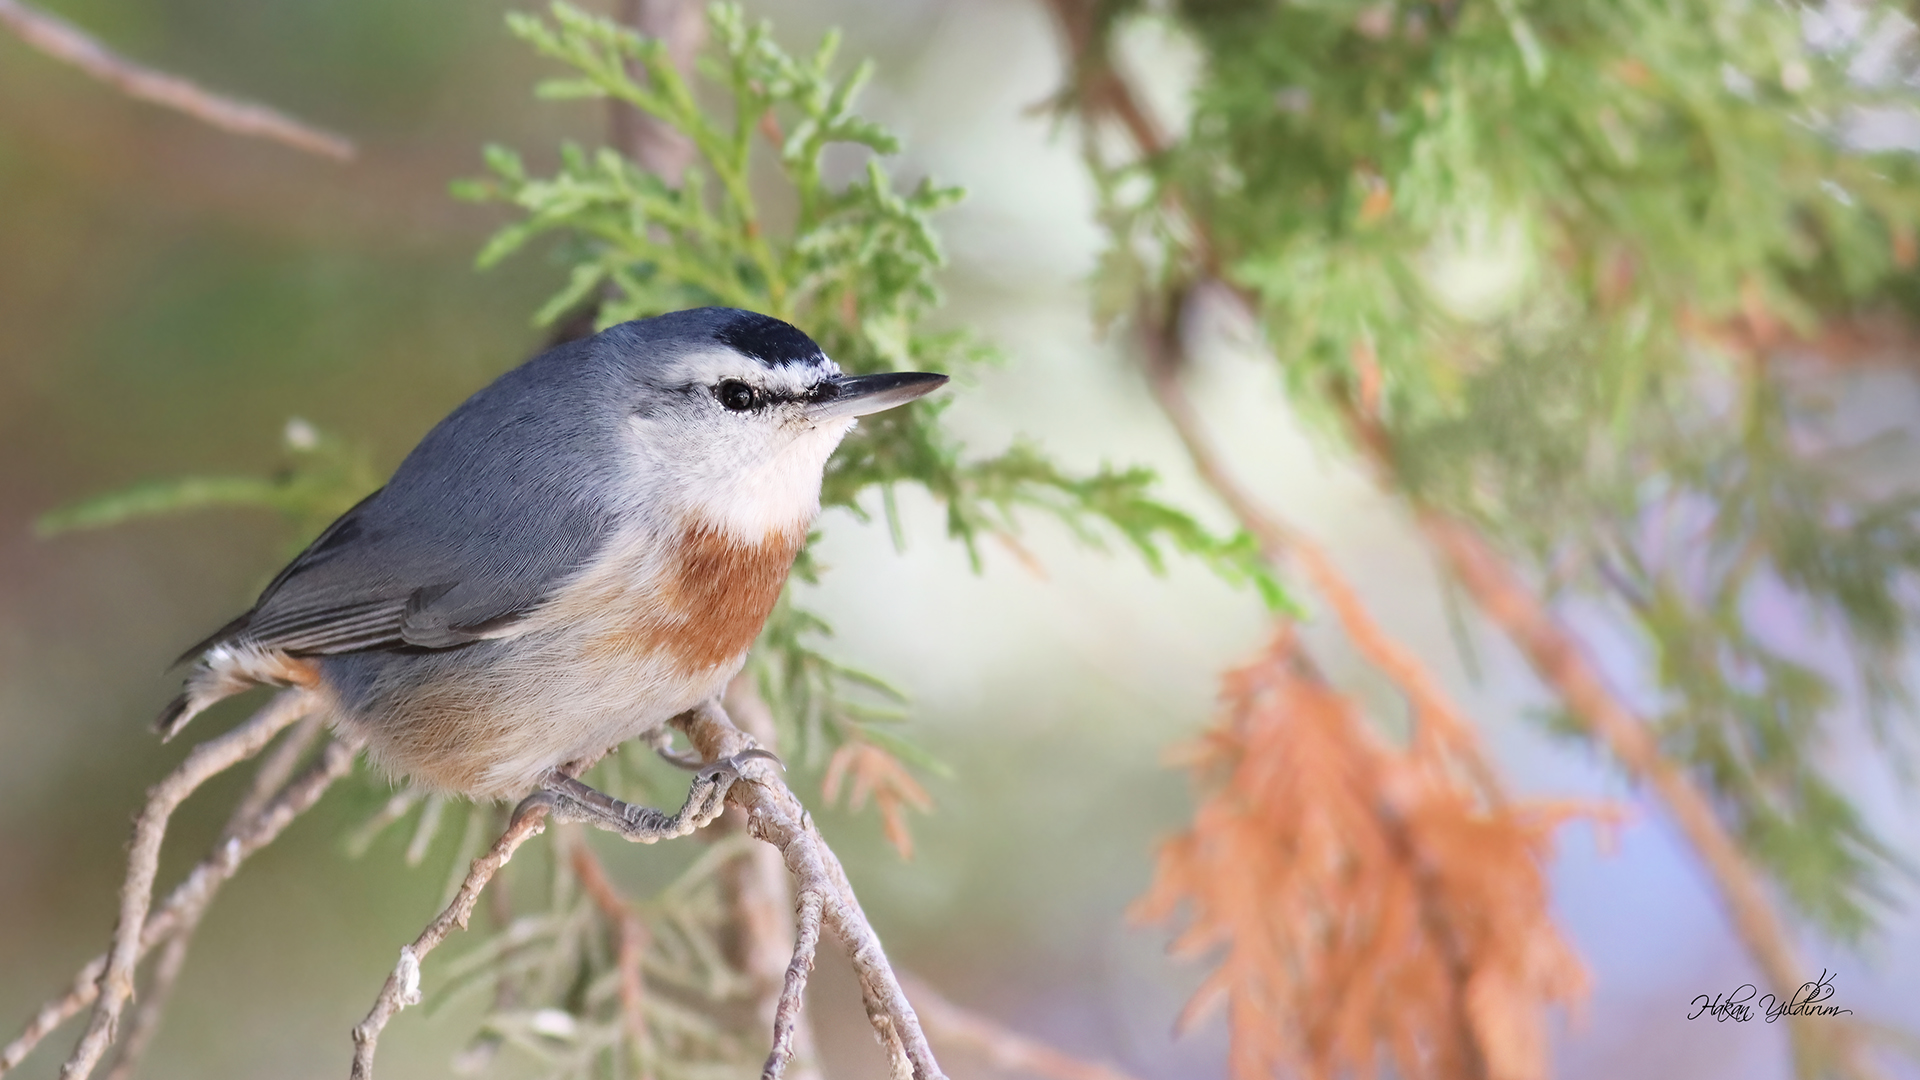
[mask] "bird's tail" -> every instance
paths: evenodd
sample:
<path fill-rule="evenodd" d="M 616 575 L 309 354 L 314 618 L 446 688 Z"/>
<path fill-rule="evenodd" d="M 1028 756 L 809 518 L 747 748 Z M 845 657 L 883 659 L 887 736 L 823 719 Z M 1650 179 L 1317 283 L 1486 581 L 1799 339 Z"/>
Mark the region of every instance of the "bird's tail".
<path fill-rule="evenodd" d="M 172 700 L 154 720 L 152 726 L 154 731 L 159 734 L 163 742 L 171 739 L 198 710 L 192 708 L 191 693 L 183 692 Z"/>
<path fill-rule="evenodd" d="M 185 689 L 164 708 L 154 722 L 153 728 L 161 737 L 163 742 L 169 740 L 194 717 L 220 701 L 267 681 L 245 668 L 244 662 L 236 662 L 241 654 L 223 647 L 216 647 L 196 663 L 188 677 Z"/>

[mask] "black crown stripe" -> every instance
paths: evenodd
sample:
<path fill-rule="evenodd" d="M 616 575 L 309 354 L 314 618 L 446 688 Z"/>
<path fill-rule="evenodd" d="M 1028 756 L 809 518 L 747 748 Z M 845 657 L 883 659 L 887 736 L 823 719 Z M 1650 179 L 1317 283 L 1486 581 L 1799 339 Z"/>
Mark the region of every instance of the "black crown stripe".
<path fill-rule="evenodd" d="M 744 312 L 720 328 L 714 335 L 717 340 L 746 355 L 772 366 L 814 361 L 823 356 L 819 346 L 802 331 L 783 321 L 752 312 Z"/>

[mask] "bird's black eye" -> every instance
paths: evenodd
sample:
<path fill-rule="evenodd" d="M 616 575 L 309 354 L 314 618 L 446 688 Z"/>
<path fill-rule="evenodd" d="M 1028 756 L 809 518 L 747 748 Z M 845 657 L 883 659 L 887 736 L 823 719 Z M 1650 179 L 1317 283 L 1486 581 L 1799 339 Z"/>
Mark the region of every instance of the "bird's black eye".
<path fill-rule="evenodd" d="M 745 411 L 754 408 L 759 402 L 759 397 L 754 388 L 743 382 L 736 380 L 727 380 L 720 383 L 716 390 L 717 397 L 724 407 L 733 411 Z"/>

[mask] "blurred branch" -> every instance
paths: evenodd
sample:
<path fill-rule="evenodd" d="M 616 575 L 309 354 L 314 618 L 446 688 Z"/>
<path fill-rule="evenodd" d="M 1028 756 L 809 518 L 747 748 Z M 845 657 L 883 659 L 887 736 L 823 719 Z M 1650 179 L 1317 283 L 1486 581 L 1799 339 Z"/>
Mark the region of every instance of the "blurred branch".
<path fill-rule="evenodd" d="M 943 1041 L 978 1052 L 996 1069 L 1027 1074 L 1049 1080 L 1135 1080 L 1132 1076 L 1107 1065 L 1077 1058 L 1012 1029 L 994 1019 L 954 1003 L 917 976 L 901 972 L 901 980 L 915 1002 L 928 1033 Z"/>
<path fill-rule="evenodd" d="M 1146 355 L 1146 374 L 1152 394 L 1185 446 L 1197 472 L 1259 543 L 1263 554 L 1277 566 L 1292 558 L 1332 606 L 1346 634 L 1361 654 L 1406 694 L 1415 712 L 1415 742 L 1442 751 L 1437 760 L 1459 762 L 1473 779 L 1475 795 L 1496 808 L 1504 805 L 1503 785 L 1483 757 L 1468 721 L 1422 663 L 1376 623 L 1350 584 L 1320 547 L 1267 511 L 1240 482 L 1221 457 L 1178 375 L 1189 366 L 1179 320 L 1186 294 L 1176 294 L 1159 310 L 1145 297 L 1135 314 Z M 1480 1078 L 1515 1075 L 1514 1068 L 1534 1055 L 1490 1043 L 1497 1030 L 1477 1023 L 1470 1007 L 1473 970 L 1434 855 L 1415 842 L 1406 808 L 1394 806 L 1393 785 L 1376 776 L 1359 788 L 1374 795 L 1356 800 L 1370 809 L 1365 825 L 1385 841 L 1391 870 L 1412 882 L 1419 922 L 1441 962 L 1449 1005 L 1442 1023 L 1458 1074 Z M 1319 672 L 1290 629 L 1276 642 L 1276 664 L 1288 672 L 1287 680 L 1328 716 L 1345 716 L 1349 711 Z M 1173 880 L 1163 873 L 1156 883 L 1156 894 Z M 1500 1070 L 1489 1065 L 1497 1050 Z"/>
<path fill-rule="evenodd" d="M 1089 116 L 1107 116 L 1119 122 L 1142 153 L 1150 157 L 1164 151 L 1167 142 L 1163 132 L 1114 66 L 1114 58 L 1107 45 L 1108 21 L 1115 9 L 1096 0 L 1042 0 L 1053 18 L 1065 44 L 1070 81 L 1054 102 L 1062 110 L 1075 108 Z"/>
<path fill-rule="evenodd" d="M 692 141 L 671 124 L 615 97 L 609 99 L 610 143 L 641 168 L 658 176 L 671 187 L 678 187 L 688 166 L 692 163 L 696 150 Z M 620 0 L 615 19 L 644 36 L 664 43 L 667 62 L 684 77 L 692 75 L 693 60 L 707 40 L 707 24 L 702 4 L 691 0 Z M 630 59 L 625 65 L 630 77 L 637 83 L 647 83 L 645 65 Z"/>
<path fill-rule="evenodd" d="M 1790 1000 L 1806 973 L 1790 932 L 1748 859 L 1725 829 L 1702 790 L 1660 750 L 1649 725 L 1609 689 L 1573 634 L 1560 624 L 1530 587 L 1472 528 L 1429 507 L 1416 507 L 1416 521 L 1429 542 L 1486 616 L 1512 640 L 1544 682 L 1633 776 L 1647 781 L 1705 865 L 1743 943 L 1781 1000 Z M 1187 365 L 1176 314 L 1157 319 L 1143 311 L 1143 333 L 1149 356 L 1147 377 L 1156 401 L 1184 443 L 1199 475 L 1276 561 L 1290 548 L 1305 556 L 1306 570 L 1333 603 L 1355 643 L 1419 701 L 1437 690 L 1415 660 L 1389 641 L 1390 653 L 1367 647 L 1383 640 L 1326 559 L 1263 509 L 1221 460 L 1178 375 Z M 1804 1018 L 1791 1017 L 1797 1053 L 1828 1054 L 1853 1077 L 1873 1076 L 1855 1041 L 1834 1033 L 1853 1029 L 1829 1023 L 1821 1029 Z M 1371 461 L 1390 479 L 1394 474 L 1383 431 L 1355 406 L 1350 418 Z M 1428 715 L 1450 716 L 1445 707 Z"/>
<path fill-rule="evenodd" d="M 0 22 L 34 49 L 119 89 L 128 96 L 181 112 L 210 125 L 235 134 L 271 140 L 296 149 L 342 161 L 352 160 L 356 153 L 353 143 L 344 137 L 306 124 L 268 106 L 219 95 L 179 76 L 149 68 L 117 54 L 75 25 L 18 0 L 0 0 Z"/>
<path fill-rule="evenodd" d="M 137 962 L 155 948 L 196 925 L 222 884 L 232 877 L 247 857 L 273 841 L 294 819 L 311 807 L 331 784 L 351 771 L 355 748 L 338 740 L 329 742 L 312 764 L 248 817 L 244 825 L 231 829 L 149 916 L 140 935 Z M 96 1003 L 109 956 L 100 955 L 81 968 L 68 992 L 44 1004 L 17 1038 L 0 1051 L 0 1076 L 20 1064 L 38 1043 L 67 1020 Z"/>
<path fill-rule="evenodd" d="M 594 904 L 615 928 L 616 955 L 622 1023 L 635 1046 L 643 1045 L 646 1035 L 643 1007 L 645 990 L 642 963 L 649 935 L 644 923 L 635 909 L 611 882 L 601 861 L 583 839 L 575 835 L 568 840 L 569 864 Z M 504 891 L 496 890 L 494 896 L 505 896 Z"/>
<path fill-rule="evenodd" d="M 1542 679 L 1632 775 L 1648 783 L 1705 865 L 1741 940 L 1780 1000 L 1792 1000 L 1808 970 L 1762 880 L 1714 812 L 1708 798 L 1683 770 L 1662 754 L 1650 726 L 1612 692 L 1578 640 L 1553 615 L 1544 602 L 1474 529 L 1431 508 L 1416 508 L 1416 519 L 1425 536 L 1490 621 L 1502 629 Z M 1824 1018 L 1818 1022 L 1789 1016 L 1797 1058 L 1828 1057 L 1847 1077 L 1867 1078 L 1880 1075 L 1863 1054 L 1856 1026 Z"/>
<path fill-rule="evenodd" d="M 1348 638 L 1364 657 L 1407 695 L 1426 734 L 1436 737 L 1463 759 L 1484 798 L 1496 803 L 1503 799 L 1501 782 L 1468 736 L 1472 726 L 1420 659 L 1381 628 L 1324 549 L 1267 511 L 1240 482 L 1221 457 L 1178 375 L 1188 366 L 1177 305 L 1157 315 L 1144 303 L 1137 316 L 1147 359 L 1146 374 L 1153 397 L 1179 437 L 1197 472 L 1247 531 L 1256 538 L 1265 557 L 1279 567 L 1291 556 L 1334 610 Z"/>

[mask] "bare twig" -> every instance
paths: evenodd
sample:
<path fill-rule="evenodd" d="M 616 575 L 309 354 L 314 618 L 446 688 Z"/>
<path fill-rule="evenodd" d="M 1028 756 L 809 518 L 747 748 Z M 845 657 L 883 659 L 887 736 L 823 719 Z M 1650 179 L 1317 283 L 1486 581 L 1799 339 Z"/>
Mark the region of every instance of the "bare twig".
<path fill-rule="evenodd" d="M 954 1003 L 921 978 L 902 971 L 901 982 L 908 988 L 928 1032 L 938 1040 L 971 1049 L 985 1057 L 995 1069 L 1023 1073 L 1049 1080 L 1135 1080 L 1128 1074 L 1105 1064 L 1077 1058 L 1012 1029 L 994 1019 Z"/>
<path fill-rule="evenodd" d="M 235 134 L 271 140 L 296 149 L 343 161 L 354 158 L 356 148 L 345 137 L 308 125 L 270 107 L 213 93 L 186 79 L 136 63 L 113 51 L 71 23 L 18 0 L 0 0 L 0 22 L 32 48 L 115 87 L 129 96 L 181 112 L 210 125 Z"/>
<path fill-rule="evenodd" d="M 330 742 L 319 758 L 266 805 L 244 827 L 221 841 L 212 853 L 205 857 L 150 915 L 140 937 L 139 958 L 144 958 L 152 949 L 171 940 L 182 927 L 196 923 L 221 885 L 231 878 L 245 859 L 274 840 L 295 818 L 312 806 L 332 783 L 350 771 L 355 750 L 346 743 Z M 82 968 L 66 993 L 42 1005 L 20 1036 L 0 1051 L 0 1076 L 20 1064 L 43 1038 L 98 1000 L 101 976 L 107 965 L 107 955 L 98 956 Z"/>
<path fill-rule="evenodd" d="M 90 1075 L 115 1036 L 120 1014 L 134 990 L 134 970 L 138 961 L 166 826 L 173 810 L 204 782 L 240 761 L 258 754 L 275 735 L 316 707 L 316 703 L 304 690 L 283 691 L 244 724 L 221 736 L 198 745 L 172 774 L 150 789 L 148 800 L 136 822 L 114 941 L 100 979 L 100 993 L 86 1031 L 62 1070 L 62 1080 L 81 1080 Z"/>
<path fill-rule="evenodd" d="M 823 924 L 832 928 L 850 953 L 871 1024 L 888 1052 L 894 1076 L 903 1080 L 944 1080 L 912 1010 L 836 858 L 815 829 L 803 806 L 779 777 L 776 765 L 750 752 L 758 749 L 753 739 L 734 726 L 717 700 L 675 719 L 706 761 L 734 760 L 741 776 L 729 787 L 726 801 L 747 811 L 749 834 L 776 846 L 797 881 L 799 898 L 797 943 L 785 972 L 774 1018 L 774 1044 L 762 1072 L 763 1080 L 780 1080 L 793 1053 L 802 996 Z M 541 830 L 551 814 L 558 820 L 581 820 L 633 838 L 615 822 L 584 814 L 574 817 L 563 796 L 542 791 L 521 802 L 505 832 L 486 854 L 475 860 L 453 901 L 402 953 L 365 1020 L 354 1030 L 353 1080 L 370 1080 L 379 1035 L 395 1013 L 420 1000 L 420 963 L 455 927 L 464 928 L 484 888 L 522 843 Z M 597 864 L 584 868 L 577 860 L 573 867 L 591 893 Z M 613 906 L 625 910 L 615 895 Z"/>
<path fill-rule="evenodd" d="M 803 890 L 798 898 L 795 943 L 773 1010 L 773 1038 L 769 1056 L 762 1073 L 763 1080 L 778 1080 L 788 1062 L 795 1058 L 797 1037 L 802 1027 L 805 988 L 815 961 L 823 921 L 825 897 L 821 890 Z"/>
<path fill-rule="evenodd" d="M 107 1080 L 130 1080 L 156 1034 L 191 945 L 198 919 L 191 924 L 182 923 L 178 931 L 168 939 L 150 975 L 114 1064 L 107 1074 Z"/>
<path fill-rule="evenodd" d="M 353 1029 L 355 1049 L 351 1070 L 352 1080 L 371 1080 L 373 1064 L 379 1036 L 390 1019 L 404 1007 L 420 1002 L 420 962 L 456 928 L 465 929 L 481 893 L 497 872 L 504 867 L 521 844 L 543 830 L 550 808 L 549 795 L 539 792 L 520 803 L 506 829 L 487 852 L 475 860 L 452 902 L 434 919 L 410 945 L 402 946 L 398 963 L 385 982 L 366 1018 Z"/>
<path fill-rule="evenodd" d="M 762 1024 L 774 1025 L 789 1001 L 791 1059 L 785 1073 L 787 1080 L 820 1080 L 810 1023 L 800 1010 L 798 997 L 789 995 L 796 944 L 795 928 L 787 913 L 796 909 L 792 887 L 781 853 L 771 846 L 755 843 L 720 869 L 717 880 L 732 923 L 731 957 L 755 994 L 754 1013 Z M 768 750 L 777 750 L 777 728 L 772 713 L 759 694 L 752 677 L 744 672 L 730 683 L 723 701 L 728 714 L 749 737 Z M 717 839 L 747 832 L 746 813 L 734 806 L 707 831 Z"/>
<path fill-rule="evenodd" d="M 261 761 L 255 772 L 247 792 L 236 806 L 221 834 L 221 840 L 239 835 L 263 809 L 285 789 L 294 770 L 325 729 L 325 716 L 317 711 L 308 715 L 292 728 Z"/>
<path fill-rule="evenodd" d="M 396 791 L 379 811 L 348 836 L 344 844 L 345 849 L 351 857 L 357 858 L 365 854 L 375 840 L 389 827 L 402 818 L 424 799 L 428 797 L 428 793 L 422 789 L 409 786 Z"/>
<path fill-rule="evenodd" d="M 749 759 L 728 792 L 727 801 L 748 812 L 748 833 L 777 847 L 795 880 L 802 920 L 793 961 L 789 964 L 780 1003 L 781 1014 L 796 1009 L 813 954 L 807 917 L 816 896 L 823 922 L 845 946 L 852 960 L 870 1023 L 888 1053 L 894 1077 L 933 1080 L 943 1076 L 912 1008 L 837 859 L 813 825 L 810 816 L 770 763 Z M 755 748 L 754 741 L 734 725 L 717 701 L 675 719 L 706 760 L 725 760 Z M 763 1080 L 775 1080 L 783 1074 L 789 1048 L 777 1042 L 762 1071 Z"/>

